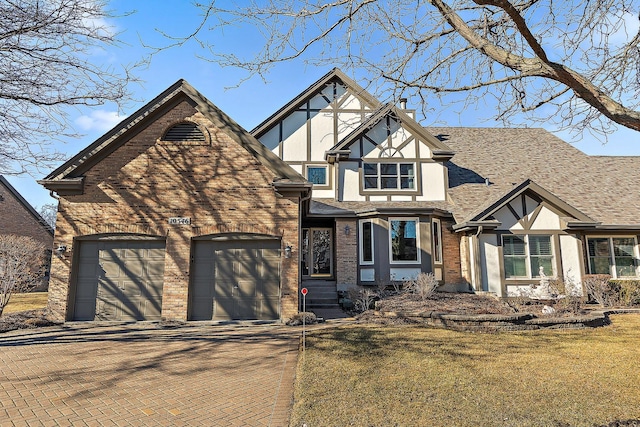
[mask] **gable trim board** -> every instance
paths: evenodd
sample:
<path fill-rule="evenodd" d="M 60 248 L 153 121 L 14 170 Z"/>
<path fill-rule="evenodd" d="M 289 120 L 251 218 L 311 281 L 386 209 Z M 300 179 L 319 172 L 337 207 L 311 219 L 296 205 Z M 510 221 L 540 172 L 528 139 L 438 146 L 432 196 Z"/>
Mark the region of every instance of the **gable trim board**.
<path fill-rule="evenodd" d="M 633 236 L 638 247 L 640 204 L 632 194 L 640 185 L 640 162 L 627 158 L 602 159 L 585 155 L 541 129 L 424 128 L 403 109 L 390 104 L 383 105 L 343 72 L 334 68 L 248 133 L 182 79 L 39 182 L 60 196 L 60 226 L 55 239 L 72 250 L 54 261 L 54 285 L 49 300 L 54 312 L 68 319 L 78 268 L 76 254 L 96 235 L 107 231 L 120 244 L 129 244 L 137 229 L 144 238 L 161 235 L 165 243 L 160 317 L 170 319 L 289 318 L 299 310 L 298 294 L 302 279 L 310 287 L 316 277 L 302 276 L 317 248 L 317 258 L 331 267 L 318 283 L 340 289 L 413 276 L 421 272 L 433 273 L 449 289 L 486 290 L 505 298 L 539 283 L 538 266 L 543 266 L 553 274 L 580 282 L 589 264 L 586 236 Z M 177 123 L 195 123 L 207 141 L 162 141 L 165 131 Z M 375 190 L 364 190 L 364 163 L 368 163 L 415 163 L 394 176 L 393 168 L 377 166 Z M 581 185 L 580 173 L 601 172 L 605 164 L 609 168 L 624 167 L 626 181 L 590 178 L 593 185 Z M 326 182 L 314 186 L 304 178 L 307 165 L 326 166 Z M 306 243 L 303 229 L 327 232 Z M 625 204 L 607 204 L 607 192 L 616 193 Z M 507 255 L 505 241 L 525 251 Z M 362 260 L 364 244 L 371 246 L 371 259 Z M 130 270 L 145 271 L 145 261 L 137 261 Z M 398 182 L 407 177 L 414 180 L 408 187 Z M 267 286 L 259 287 L 257 277 L 265 278 Z M 339 91 L 324 91 L 326 84 Z M 298 110 L 307 102 L 306 114 Z M 513 158 L 522 159 L 515 168 Z"/>

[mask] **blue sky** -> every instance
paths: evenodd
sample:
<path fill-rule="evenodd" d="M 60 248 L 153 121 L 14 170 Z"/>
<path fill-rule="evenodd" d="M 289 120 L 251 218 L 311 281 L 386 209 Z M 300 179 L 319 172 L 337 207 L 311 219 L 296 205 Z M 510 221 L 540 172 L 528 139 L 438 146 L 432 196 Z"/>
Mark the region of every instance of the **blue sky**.
<path fill-rule="evenodd" d="M 250 130 L 332 68 L 334 64 L 327 64 L 325 68 L 310 67 L 300 61 L 277 65 L 267 77 L 267 83 L 256 77 L 235 87 L 245 75 L 243 71 L 220 67 L 197 57 L 206 53 L 193 42 L 182 47 L 170 49 L 155 55 L 147 67 L 138 70 L 138 75 L 143 81 L 141 85 L 133 84 L 131 88 L 135 99 L 120 112 L 114 104 L 91 109 L 75 109 L 70 111 L 71 120 L 83 137 L 69 141 L 56 147 L 71 157 L 179 79 L 184 78 L 210 100 L 245 128 Z M 199 21 L 199 11 L 187 0 L 158 1 L 154 0 L 114 0 L 109 3 L 116 15 L 135 10 L 131 15 L 118 18 L 110 22 L 121 34 L 119 38 L 127 44 L 122 47 L 96 52 L 96 61 L 116 66 L 136 62 L 148 52 L 140 42 L 154 46 L 167 45 L 167 41 L 155 29 L 161 29 L 166 32 L 178 36 L 189 34 Z M 607 145 L 589 135 L 584 135 L 583 140 L 573 143 L 575 147 L 591 155 L 640 155 L 640 133 L 623 129 L 610 136 Z M 239 54 L 248 53 L 260 43 L 253 33 L 243 28 L 229 28 L 223 33 L 212 34 L 210 40 L 227 51 L 231 49 Z M 46 190 L 34 181 L 43 177 L 50 171 L 46 171 L 40 176 L 6 177 L 34 207 L 55 202 Z M 486 111 L 469 110 L 460 116 L 454 114 L 441 116 L 452 126 L 501 126 L 486 120 Z M 567 133 L 555 133 L 566 141 L 572 139 Z M 425 118 L 424 124 L 429 124 L 429 118 Z"/>

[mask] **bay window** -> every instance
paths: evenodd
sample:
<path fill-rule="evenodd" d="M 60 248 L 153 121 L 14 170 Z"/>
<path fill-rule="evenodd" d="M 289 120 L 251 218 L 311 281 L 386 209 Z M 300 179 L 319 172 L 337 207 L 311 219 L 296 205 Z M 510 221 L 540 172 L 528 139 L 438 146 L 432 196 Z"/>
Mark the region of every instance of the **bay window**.
<path fill-rule="evenodd" d="M 390 218 L 389 223 L 391 263 L 420 263 L 419 246 L 419 241 L 418 228 L 419 222 L 417 218 L 408 219 Z"/>

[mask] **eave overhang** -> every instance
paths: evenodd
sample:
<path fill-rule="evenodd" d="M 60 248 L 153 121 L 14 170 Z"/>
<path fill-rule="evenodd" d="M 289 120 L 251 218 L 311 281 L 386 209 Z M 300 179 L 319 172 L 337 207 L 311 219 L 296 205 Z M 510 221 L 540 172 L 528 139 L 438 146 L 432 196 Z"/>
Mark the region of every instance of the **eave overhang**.
<path fill-rule="evenodd" d="M 348 150 L 329 150 L 325 152 L 325 159 L 329 164 L 333 164 L 340 161 L 341 160 L 348 160 L 351 154 L 351 150 L 346 149 Z"/>
<path fill-rule="evenodd" d="M 284 197 L 295 197 L 308 198 L 311 194 L 313 184 L 309 182 L 302 182 L 280 181 L 274 181 L 272 184 L 276 192 L 280 195 Z"/>
<path fill-rule="evenodd" d="M 356 211 L 358 212 L 346 209 L 342 212 L 314 213 L 310 212 L 305 216 L 315 218 L 334 218 L 338 217 L 343 218 L 361 218 L 374 217 L 382 215 L 422 215 L 433 216 L 443 218 L 453 218 L 452 214 L 448 211 L 436 208 L 404 208 L 400 207 L 394 208 L 374 207 L 368 210 Z"/>
<path fill-rule="evenodd" d="M 75 178 L 53 179 L 44 179 L 35 181 L 39 184 L 43 186 L 47 189 L 56 193 L 61 196 L 75 195 L 79 195 L 83 193 L 84 189 L 84 177 L 79 177 Z"/>
<path fill-rule="evenodd" d="M 482 221 L 469 221 L 453 225 L 451 229 L 455 232 L 461 232 L 476 231 L 480 229 L 485 230 L 492 230 L 497 228 L 503 224 L 499 221 L 495 220 L 486 220 Z"/>

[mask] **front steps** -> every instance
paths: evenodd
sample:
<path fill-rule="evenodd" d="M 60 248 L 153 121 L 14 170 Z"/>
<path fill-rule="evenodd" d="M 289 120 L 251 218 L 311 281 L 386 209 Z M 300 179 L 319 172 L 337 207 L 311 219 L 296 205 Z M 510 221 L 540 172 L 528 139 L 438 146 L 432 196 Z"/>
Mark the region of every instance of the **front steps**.
<path fill-rule="evenodd" d="M 311 311 L 315 308 L 339 308 L 338 299 L 337 285 L 335 280 L 302 280 L 302 288 L 307 288 L 308 292 L 306 296 L 306 311 Z M 302 297 L 301 295 L 300 308 L 302 311 Z"/>

